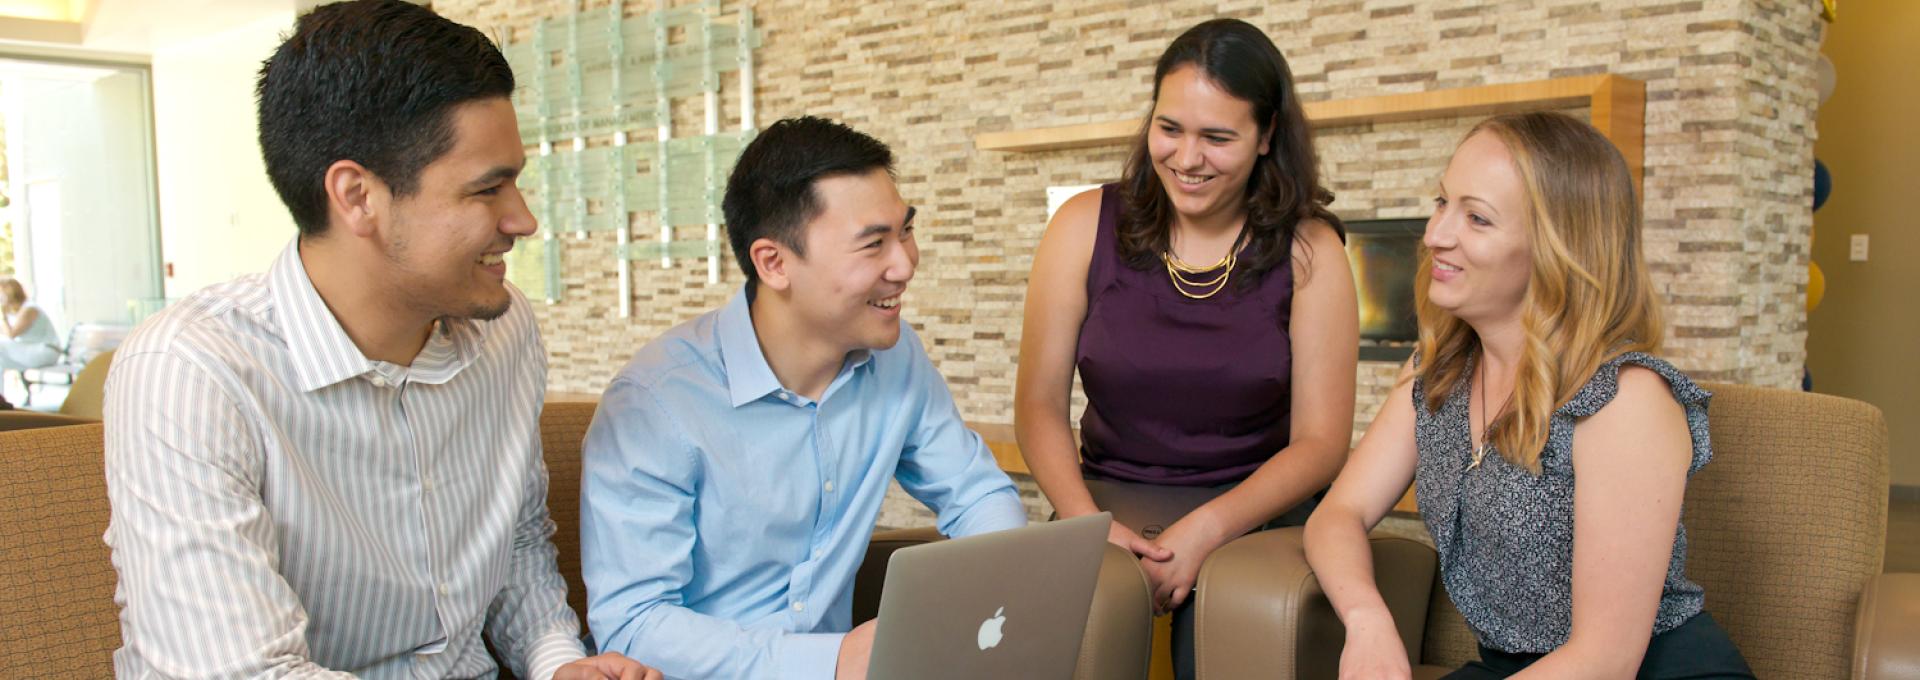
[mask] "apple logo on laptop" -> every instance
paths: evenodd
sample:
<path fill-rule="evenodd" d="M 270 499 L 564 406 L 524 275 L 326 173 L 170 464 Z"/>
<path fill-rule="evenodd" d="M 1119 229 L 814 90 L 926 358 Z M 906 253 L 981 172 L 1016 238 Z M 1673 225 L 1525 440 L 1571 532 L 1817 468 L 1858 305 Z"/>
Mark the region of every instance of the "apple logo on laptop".
<path fill-rule="evenodd" d="M 978 631 L 976 641 L 980 650 L 986 650 L 995 647 L 1001 642 L 1003 635 L 1001 626 L 1005 623 L 1004 606 L 996 609 L 994 616 L 983 621 Z"/>

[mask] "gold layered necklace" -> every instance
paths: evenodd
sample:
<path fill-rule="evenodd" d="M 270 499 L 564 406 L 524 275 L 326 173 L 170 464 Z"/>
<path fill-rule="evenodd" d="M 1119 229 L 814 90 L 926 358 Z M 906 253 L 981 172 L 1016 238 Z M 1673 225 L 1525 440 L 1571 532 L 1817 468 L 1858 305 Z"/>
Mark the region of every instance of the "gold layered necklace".
<path fill-rule="evenodd" d="M 1183 295 L 1192 299 L 1208 299 L 1223 290 L 1237 261 L 1234 253 L 1230 251 L 1226 256 L 1212 265 L 1205 267 L 1196 267 L 1185 262 L 1168 252 L 1161 256 L 1175 289 Z M 1204 276 L 1214 272 L 1219 272 L 1212 280 L 1200 280 L 1188 279 L 1189 275 Z"/>
<path fill-rule="evenodd" d="M 1224 289 L 1237 262 L 1236 254 L 1241 244 L 1238 235 L 1225 256 L 1212 265 L 1201 267 L 1186 263 L 1171 252 L 1171 248 L 1160 254 L 1174 288 L 1183 295 L 1191 299 L 1208 299 Z M 1192 276 L 1203 277 L 1216 273 L 1211 280 L 1188 278 Z"/>

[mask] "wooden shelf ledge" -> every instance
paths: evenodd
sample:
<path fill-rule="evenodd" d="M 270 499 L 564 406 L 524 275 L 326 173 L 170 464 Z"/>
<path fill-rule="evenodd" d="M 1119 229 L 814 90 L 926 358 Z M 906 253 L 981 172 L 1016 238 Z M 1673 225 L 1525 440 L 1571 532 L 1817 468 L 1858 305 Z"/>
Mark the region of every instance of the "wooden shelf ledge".
<path fill-rule="evenodd" d="M 1645 83 L 1619 75 L 1604 74 L 1307 103 L 1303 106 L 1310 125 L 1317 129 L 1445 117 L 1457 117 L 1589 106 L 1593 125 L 1620 149 L 1638 186 L 1643 174 Z M 977 134 L 976 149 L 984 151 L 1026 153 L 1127 144 L 1139 130 L 1140 120 L 1117 120 L 1082 124 Z"/>

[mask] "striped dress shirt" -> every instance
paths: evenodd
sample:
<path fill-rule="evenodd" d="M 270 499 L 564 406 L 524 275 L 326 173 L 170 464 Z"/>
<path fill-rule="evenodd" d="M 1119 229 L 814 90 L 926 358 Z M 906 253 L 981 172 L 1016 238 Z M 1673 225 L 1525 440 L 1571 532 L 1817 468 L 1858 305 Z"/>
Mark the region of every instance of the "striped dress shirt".
<path fill-rule="evenodd" d="M 441 320 L 410 367 L 370 360 L 357 349 L 314 289 L 299 256 L 297 239 L 266 272 L 199 291 L 141 325 L 116 356 L 107 385 L 106 469 L 113 516 L 105 537 L 116 569 L 123 645 L 114 655 L 118 676 L 205 678 L 300 677 L 432 678 L 492 676 L 498 669 L 481 640 L 483 630 L 517 676 L 542 679 L 584 654 L 555 561 L 537 422 L 546 384 L 544 353 L 529 305 L 516 289 L 508 313 L 493 321 Z"/>

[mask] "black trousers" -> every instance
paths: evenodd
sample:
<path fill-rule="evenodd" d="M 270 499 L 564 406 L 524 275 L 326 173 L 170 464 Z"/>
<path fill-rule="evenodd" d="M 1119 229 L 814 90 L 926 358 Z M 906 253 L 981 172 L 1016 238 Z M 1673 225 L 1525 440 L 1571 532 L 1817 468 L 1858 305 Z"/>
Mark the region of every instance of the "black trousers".
<path fill-rule="evenodd" d="M 1643 680 L 1741 679 L 1752 680 L 1755 676 L 1724 630 L 1704 611 L 1680 626 L 1652 638 L 1636 678 Z M 1443 680 L 1472 680 L 1506 678 L 1517 673 L 1541 658 L 1542 654 L 1513 654 L 1480 646 L 1481 661 L 1472 662 L 1445 676 Z"/>

